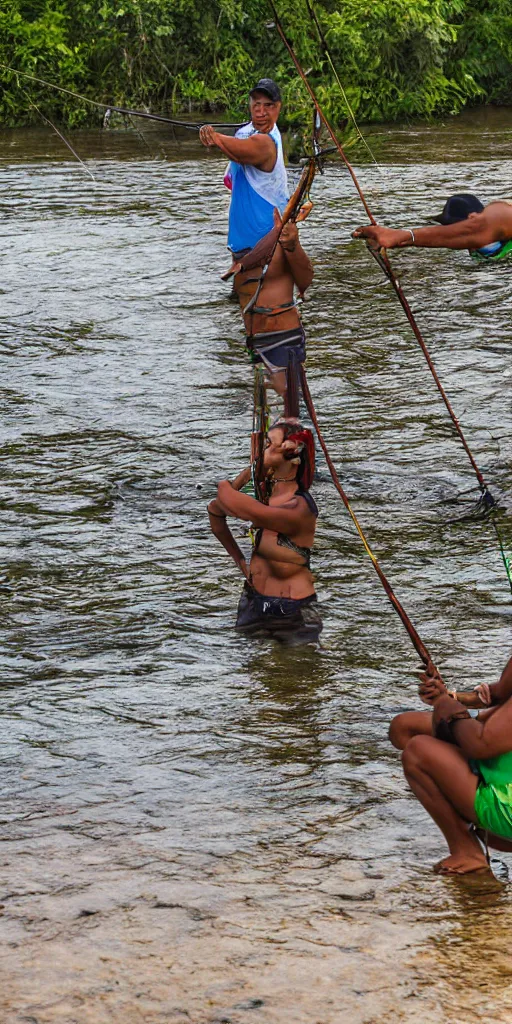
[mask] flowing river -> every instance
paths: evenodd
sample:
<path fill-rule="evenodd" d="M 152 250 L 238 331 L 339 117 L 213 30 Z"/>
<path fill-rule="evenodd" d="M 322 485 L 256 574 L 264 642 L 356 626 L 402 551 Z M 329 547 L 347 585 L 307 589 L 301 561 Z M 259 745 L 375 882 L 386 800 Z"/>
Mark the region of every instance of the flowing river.
<path fill-rule="evenodd" d="M 238 313 L 218 275 L 230 265 L 225 248 L 228 197 L 221 184 L 225 161 L 200 149 L 195 138 L 179 142 L 145 128 L 143 137 L 129 131 L 79 131 L 72 138 L 94 181 L 47 129 L 0 134 L 2 275 L 0 285 L 2 510 L 1 525 L 2 919 L 1 1020 L 7 1024 L 497 1024 L 512 1019 L 512 896 L 509 884 L 439 878 L 430 871 L 445 844 L 403 782 L 398 754 L 387 742 L 388 720 L 399 710 L 417 707 L 417 658 L 320 460 L 314 493 L 321 511 L 313 562 L 324 619 L 321 648 L 295 648 L 238 636 L 232 627 L 241 583 L 234 566 L 209 533 L 205 509 L 219 479 L 234 474 L 248 462 L 252 387 Z M 308 379 L 334 460 L 375 552 L 448 683 L 461 688 L 496 679 L 511 652 L 512 600 L 493 530 L 486 522 L 450 523 L 477 495 L 475 479 L 397 300 L 364 246 L 349 235 L 365 218 L 348 176 L 335 162 L 314 182 L 315 207 L 301 234 L 317 274 L 303 313 L 309 343 Z M 511 265 L 473 266 L 466 253 L 406 251 L 391 256 L 479 465 L 504 509 L 500 522 L 510 552 L 512 487 Z M 483 110 L 438 124 L 372 129 L 372 144 L 380 166 L 354 161 L 376 217 L 392 225 L 417 225 L 441 209 L 449 192 L 474 190 L 484 201 L 507 196 L 512 174 L 512 110 Z"/>

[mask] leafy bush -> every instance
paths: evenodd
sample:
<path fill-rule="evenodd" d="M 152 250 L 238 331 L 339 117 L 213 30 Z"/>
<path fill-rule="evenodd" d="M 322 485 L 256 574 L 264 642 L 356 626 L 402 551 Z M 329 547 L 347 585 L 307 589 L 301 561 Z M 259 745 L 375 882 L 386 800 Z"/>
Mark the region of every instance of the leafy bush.
<path fill-rule="evenodd" d="M 283 87 L 287 119 L 296 124 L 310 117 L 310 104 L 276 32 L 265 27 L 272 15 L 264 0 L 72 0 L 0 0 L 0 61 L 96 100 L 169 111 L 226 110 L 243 117 L 248 87 L 263 74 L 277 78 Z M 468 102 L 510 102 L 512 98 L 512 8 L 510 0 L 317 0 L 315 6 L 349 101 L 361 122 L 458 112 Z M 5 124 L 27 123 L 39 118 L 34 106 L 72 126 L 97 120 L 99 114 L 88 104 L 1 70 L 0 116 Z M 304 0 L 277 0 L 282 23 L 329 114 L 338 124 L 346 122 L 347 110 L 310 19 Z"/>

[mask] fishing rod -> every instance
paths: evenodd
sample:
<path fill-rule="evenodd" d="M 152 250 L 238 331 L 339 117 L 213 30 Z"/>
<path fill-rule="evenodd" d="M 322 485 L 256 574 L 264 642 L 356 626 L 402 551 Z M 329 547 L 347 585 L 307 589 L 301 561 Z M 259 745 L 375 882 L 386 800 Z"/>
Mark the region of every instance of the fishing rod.
<path fill-rule="evenodd" d="M 211 124 L 216 130 L 224 128 L 229 129 L 238 129 L 248 122 L 234 123 L 188 122 L 170 118 L 165 116 L 142 111 L 134 110 L 94 100 L 88 97 L 63 87 L 57 85 L 39 77 L 20 71 L 0 62 L 0 68 L 7 70 L 17 75 L 43 85 L 47 87 L 73 97 L 105 111 L 111 111 L 125 115 L 148 119 L 193 131 L 199 131 L 206 123 Z"/>
<path fill-rule="evenodd" d="M 269 413 L 267 401 L 267 395 L 264 378 L 264 370 L 262 366 L 255 366 L 253 408 L 253 430 L 251 436 L 251 476 L 255 497 L 264 504 L 268 504 L 270 494 L 268 481 L 266 477 L 264 465 L 265 439 L 269 425 Z"/>
<path fill-rule="evenodd" d="M 381 169 L 369 144 L 363 135 L 357 123 L 355 115 L 332 58 L 323 30 L 313 6 L 311 0 L 305 0 L 309 15 L 316 27 L 324 54 L 329 64 L 341 94 L 350 118 L 359 139 L 365 147 L 375 165 Z"/>
<path fill-rule="evenodd" d="M 307 200 L 312 183 L 314 179 L 319 158 L 315 155 L 307 158 L 297 186 L 289 200 L 280 218 L 279 224 L 274 226 L 266 235 L 261 238 L 249 252 L 238 260 L 234 260 L 228 271 L 221 275 L 221 279 L 226 281 L 239 272 L 253 269 L 258 266 L 263 266 L 259 287 L 243 311 L 248 313 L 257 300 L 267 271 L 277 247 L 281 232 L 288 221 L 296 219 L 303 201 Z M 312 206 L 311 204 L 305 208 L 303 219 L 307 216 Z"/>
<path fill-rule="evenodd" d="M 284 226 L 290 221 L 296 220 L 300 212 L 305 215 L 310 212 L 312 204 L 309 200 L 309 192 L 318 168 L 323 173 L 322 162 L 323 153 L 319 144 L 319 133 L 321 124 L 315 109 L 312 130 L 312 154 L 303 161 L 303 168 L 297 186 L 290 197 L 279 222 L 270 232 L 257 242 L 255 247 L 240 261 L 234 262 L 229 271 L 221 277 L 226 281 L 232 274 L 262 266 L 261 272 L 255 292 L 243 310 L 243 314 L 250 313 L 261 291 L 266 273 L 275 253 Z M 268 504 L 270 494 L 264 468 L 264 443 L 269 424 L 269 413 L 266 390 L 264 382 L 264 367 L 255 365 L 253 408 L 253 429 L 251 437 L 251 450 L 252 480 L 255 494 L 258 500 Z M 285 416 L 299 416 L 298 377 L 297 368 L 289 361 L 286 373 Z"/>
<path fill-rule="evenodd" d="M 392 284 L 405 312 L 412 329 L 421 347 L 442 398 L 458 433 L 459 437 L 477 477 L 483 495 L 487 494 L 491 500 L 491 505 L 495 504 L 487 485 L 467 443 L 459 422 L 445 392 L 409 304 L 399 282 L 393 272 L 385 250 L 377 250 L 368 244 L 368 249 Z M 310 0 L 305 0 L 309 15 L 315 26 L 322 46 L 356 128 L 357 124 L 334 64 L 326 38 L 316 13 Z M 363 137 L 359 131 L 360 138 L 365 141 Z M 374 219 L 370 214 L 370 219 L 375 223 Z"/>
<path fill-rule="evenodd" d="M 485 511 L 490 514 L 510 587 L 512 593 L 512 572 L 511 561 L 506 555 L 501 535 L 495 520 L 497 504 L 472 453 L 466 438 L 440 380 L 427 347 L 410 306 L 394 273 L 385 249 L 378 250 L 367 243 L 368 249 L 391 283 L 424 355 L 436 385 L 454 426 L 460 441 L 475 473 L 481 494 L 480 501 Z M 341 144 L 320 105 L 316 95 L 282 27 L 274 0 L 268 0 L 274 19 L 276 29 L 296 68 L 314 104 L 318 114 L 327 130 L 352 179 L 370 222 L 376 226 L 377 222 L 367 202 L 354 170 L 347 157 Z M 326 43 L 320 28 L 320 37 Z"/>
<path fill-rule="evenodd" d="M 285 34 L 280 21 L 278 13 L 273 0 L 268 0 L 271 9 L 274 17 L 275 27 L 293 62 L 300 77 L 305 85 L 319 117 L 327 130 L 338 152 L 342 158 L 347 168 L 367 214 L 371 222 L 376 226 L 376 222 L 368 206 L 355 172 L 346 155 L 337 137 L 321 107 L 304 71 L 297 58 Z"/>
<path fill-rule="evenodd" d="M 370 546 L 356 515 L 342 486 L 319 425 L 316 412 L 303 365 L 300 371 L 301 379 L 301 388 L 309 415 L 314 426 L 334 484 L 354 524 L 365 549 L 381 582 L 390 602 L 400 618 L 407 631 L 416 651 L 425 666 L 431 664 L 435 670 L 430 654 L 402 605 L 396 596 L 391 586 Z"/>

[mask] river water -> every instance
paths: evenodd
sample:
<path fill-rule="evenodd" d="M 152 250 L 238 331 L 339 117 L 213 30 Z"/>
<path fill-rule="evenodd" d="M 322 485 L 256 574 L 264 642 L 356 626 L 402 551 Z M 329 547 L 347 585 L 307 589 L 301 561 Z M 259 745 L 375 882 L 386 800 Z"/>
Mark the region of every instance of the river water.
<path fill-rule="evenodd" d="M 398 756 L 386 739 L 388 721 L 399 709 L 416 708 L 416 658 L 321 463 L 314 494 L 321 509 L 314 564 L 325 623 L 321 648 L 292 648 L 238 637 L 232 628 L 241 580 L 208 531 L 204 509 L 218 481 L 247 463 L 252 390 L 237 308 L 227 301 L 225 236 L 228 199 L 221 186 L 224 161 L 160 134 L 76 132 L 73 141 L 94 181 L 48 131 L 0 134 L 2 271 L 0 290 L 2 507 L 1 680 L 3 836 L 1 1020 L 7 1024 L 219 1024 L 497 1024 L 512 1019 L 512 898 L 509 885 L 436 878 L 430 865 L 444 853 L 443 841 L 404 786 Z M 474 479 L 398 303 L 362 244 L 350 240 L 362 212 L 346 174 L 333 164 L 314 185 L 315 208 L 301 235 L 317 269 L 310 302 L 304 306 L 310 385 L 334 460 L 381 564 L 448 682 L 461 687 L 496 678 L 510 654 L 511 599 L 493 532 L 487 523 L 448 524 L 457 494 L 475 495 Z M 510 506 L 512 455 L 511 266 L 474 267 L 465 253 L 406 251 L 392 257 L 478 462 L 504 507 Z M 440 209 L 450 191 L 474 191 L 486 201 L 505 196 L 512 176 L 512 110 L 476 112 L 440 125 L 374 129 L 372 143 L 380 165 L 356 164 L 371 207 L 387 224 L 415 225 Z M 508 546 L 512 543 L 510 516 L 501 520 Z"/>

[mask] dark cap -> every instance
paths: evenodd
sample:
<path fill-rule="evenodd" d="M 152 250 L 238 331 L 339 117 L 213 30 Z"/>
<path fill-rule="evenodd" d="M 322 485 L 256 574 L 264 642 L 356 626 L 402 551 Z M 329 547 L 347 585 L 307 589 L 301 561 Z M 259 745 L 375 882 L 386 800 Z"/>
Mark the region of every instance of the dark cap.
<path fill-rule="evenodd" d="M 264 92 L 271 98 L 273 102 L 281 102 L 281 94 L 278 86 L 271 78 L 261 78 L 254 88 L 250 90 L 249 95 L 252 97 L 255 92 Z"/>
<path fill-rule="evenodd" d="M 483 211 L 484 207 L 477 197 L 472 194 L 456 194 L 448 199 L 441 214 L 430 218 L 444 225 L 450 225 L 466 219 L 472 213 L 479 213 Z"/>

